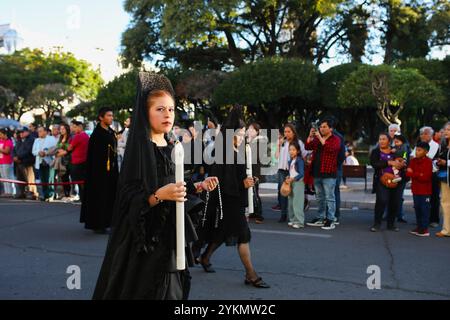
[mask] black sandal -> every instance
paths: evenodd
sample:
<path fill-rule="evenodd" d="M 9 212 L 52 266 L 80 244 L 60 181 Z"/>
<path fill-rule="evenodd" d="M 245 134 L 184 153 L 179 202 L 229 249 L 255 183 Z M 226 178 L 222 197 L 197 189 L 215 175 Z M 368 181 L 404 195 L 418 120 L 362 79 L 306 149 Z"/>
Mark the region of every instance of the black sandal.
<path fill-rule="evenodd" d="M 254 280 L 250 280 L 246 278 L 245 280 L 245 284 L 248 285 L 253 285 L 254 287 L 261 288 L 270 288 L 270 286 L 266 283 L 263 281 L 261 277 L 259 277 Z"/>
<path fill-rule="evenodd" d="M 216 272 L 215 269 L 212 268 L 212 264 L 211 263 L 205 264 L 202 259 L 201 257 L 200 259 L 198 259 L 200 264 L 203 268 L 206 273 L 214 273 Z"/>

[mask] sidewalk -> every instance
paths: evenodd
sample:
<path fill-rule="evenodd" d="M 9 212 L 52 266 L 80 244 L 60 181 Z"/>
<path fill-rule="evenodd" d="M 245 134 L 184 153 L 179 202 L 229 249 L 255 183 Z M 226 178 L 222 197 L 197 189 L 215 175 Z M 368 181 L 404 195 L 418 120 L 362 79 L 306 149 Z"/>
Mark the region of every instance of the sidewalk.
<path fill-rule="evenodd" d="M 376 196 L 371 193 L 372 189 L 372 177 L 368 175 L 367 192 L 364 191 L 364 179 L 347 179 L 347 187 L 341 186 L 341 207 L 344 208 L 358 210 L 358 209 L 367 210 L 374 210 Z M 413 210 L 413 200 L 410 188 L 410 183 L 408 183 L 404 193 L 404 208 Z M 277 187 L 277 183 L 264 183 L 259 186 L 264 190 L 270 190 L 276 193 Z M 315 198 L 310 196 L 311 204 L 313 205 L 317 204 Z"/>

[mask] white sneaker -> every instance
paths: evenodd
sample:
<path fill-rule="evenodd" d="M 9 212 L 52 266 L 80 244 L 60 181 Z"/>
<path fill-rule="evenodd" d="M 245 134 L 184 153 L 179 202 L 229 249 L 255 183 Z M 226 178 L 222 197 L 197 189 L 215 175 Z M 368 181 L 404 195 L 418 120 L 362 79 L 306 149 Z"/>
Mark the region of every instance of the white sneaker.
<path fill-rule="evenodd" d="M 294 224 L 291 226 L 295 229 L 299 229 L 305 227 L 302 225 L 298 224 Z"/>
<path fill-rule="evenodd" d="M 291 222 L 288 222 L 288 226 L 291 227 L 295 224 Z"/>

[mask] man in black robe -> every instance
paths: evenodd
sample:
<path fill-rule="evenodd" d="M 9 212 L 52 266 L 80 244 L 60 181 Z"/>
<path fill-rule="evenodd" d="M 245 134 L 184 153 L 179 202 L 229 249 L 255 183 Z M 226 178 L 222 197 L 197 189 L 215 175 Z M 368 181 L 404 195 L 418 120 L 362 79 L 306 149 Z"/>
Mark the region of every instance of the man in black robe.
<path fill-rule="evenodd" d="M 98 118 L 99 122 L 90 138 L 89 143 L 87 161 L 87 167 L 85 189 L 85 196 L 82 205 L 80 222 L 85 224 L 85 228 L 92 230 L 97 233 L 106 233 L 108 228 L 110 228 L 112 218 L 118 178 L 117 145 L 116 132 L 110 128 L 114 118 L 112 110 L 107 108 L 100 109 Z"/>

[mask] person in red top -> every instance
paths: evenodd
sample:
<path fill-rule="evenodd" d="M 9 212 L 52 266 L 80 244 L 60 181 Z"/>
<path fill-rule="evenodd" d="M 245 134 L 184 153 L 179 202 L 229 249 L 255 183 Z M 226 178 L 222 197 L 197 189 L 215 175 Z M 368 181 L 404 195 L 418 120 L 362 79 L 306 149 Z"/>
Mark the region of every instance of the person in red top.
<path fill-rule="evenodd" d="M 87 156 L 89 141 L 89 136 L 84 132 L 83 125 L 80 121 L 72 120 L 70 128 L 73 135 L 70 141 L 69 146 L 66 151 L 60 149 L 61 155 L 59 156 L 63 156 L 69 152 L 71 153 L 71 168 L 70 173 L 72 181 L 85 181 L 86 175 L 86 166 Z M 84 184 L 78 184 L 79 190 L 80 201 L 82 202 L 84 198 Z"/>
<path fill-rule="evenodd" d="M 306 225 L 320 227 L 325 230 L 331 230 L 335 228 L 336 199 L 335 192 L 338 164 L 338 157 L 341 146 L 341 142 L 340 138 L 333 134 L 333 124 L 331 120 L 323 120 L 320 125 L 319 131 L 312 127 L 305 148 L 313 151 L 312 160 L 312 174 L 314 178 L 314 185 L 316 193 L 316 197 L 318 202 L 318 217 Z"/>
<path fill-rule="evenodd" d="M 430 213 L 430 205 L 432 190 L 432 160 L 426 156 L 430 148 L 429 143 L 419 142 L 416 146 L 416 157 L 412 159 L 406 173 L 406 175 L 412 179 L 412 190 L 417 223 L 417 228 L 411 231 L 410 233 L 421 237 L 429 236 L 428 226 Z"/>
<path fill-rule="evenodd" d="M 13 149 L 13 145 L 12 141 L 8 136 L 8 132 L 4 129 L 0 129 L 0 178 L 7 179 L 12 179 L 12 169 L 13 159 L 12 155 Z M 1 196 L 9 197 L 13 195 L 13 185 L 10 183 L 3 183 L 3 190 L 4 194 Z"/>

